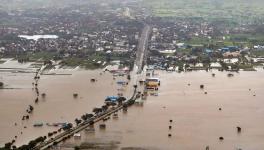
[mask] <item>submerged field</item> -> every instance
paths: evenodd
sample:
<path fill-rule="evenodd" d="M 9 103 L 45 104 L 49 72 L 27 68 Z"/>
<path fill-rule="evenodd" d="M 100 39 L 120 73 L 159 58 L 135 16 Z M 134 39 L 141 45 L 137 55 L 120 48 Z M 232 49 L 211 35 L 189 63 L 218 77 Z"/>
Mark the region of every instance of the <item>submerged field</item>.
<path fill-rule="evenodd" d="M 59 127 L 54 127 L 46 125 L 47 124 L 69 122 L 74 123 L 74 119 L 77 118 L 86 113 L 92 113 L 93 108 L 102 106 L 107 95 L 108 96 L 117 95 L 120 88 L 116 83 L 118 81 L 126 80 L 126 76 L 122 77 L 115 77 L 115 80 L 110 72 L 104 72 L 101 70 L 84 70 L 76 68 L 74 69 L 64 69 L 60 68 L 45 72 L 52 74 L 48 75 L 41 75 L 40 80 L 38 84 L 39 92 L 46 94 L 45 98 L 39 96 L 39 103 L 34 103 L 37 96 L 33 87 L 32 84 L 35 73 L 28 72 L 17 72 L 17 70 L 25 70 L 30 69 L 31 64 L 29 63 L 20 64 L 15 61 L 10 60 L 4 64 L 0 64 L 1 75 L 0 76 L 1 80 L 4 84 L 4 89 L 0 89 L 0 120 L 1 118 L 0 127 L 0 146 L 2 146 L 13 139 L 17 136 L 15 145 L 20 146 L 40 136 L 47 136 L 48 132 L 58 130 Z M 29 120 L 22 121 L 22 116 L 27 114 L 26 110 L 30 104 L 34 107 L 34 112 L 28 116 L 30 116 Z M 129 86 L 124 88 L 122 92 L 125 97 L 131 97 L 133 90 Z M 43 127 L 32 127 L 36 123 L 44 123 Z M 78 93 L 78 97 L 73 97 L 73 93 Z M 96 82 L 92 83 L 90 79 L 96 79 Z M 61 74 L 59 75 L 53 75 L 53 73 Z M 4 68 L 12 68 L 12 70 L 6 69 Z"/>
<path fill-rule="evenodd" d="M 213 71 L 217 76 L 212 77 L 212 72 L 198 71 L 199 72 L 178 73 L 156 72 L 157 76 L 161 79 L 161 86 L 158 92 L 158 96 L 148 96 L 147 100 L 144 100 L 143 104 L 136 104 L 131 108 L 129 108 L 127 113 L 118 112 L 119 119 L 113 119 L 94 125 L 95 132 L 85 131 L 81 132 L 81 138 L 73 138 L 60 146 L 65 149 L 73 149 L 76 145 L 84 149 L 97 147 L 99 149 L 120 149 L 125 150 L 129 149 L 146 150 L 169 150 L 182 149 L 186 150 L 203 149 L 207 146 L 214 150 L 233 149 L 243 148 L 242 149 L 262 150 L 264 147 L 262 140 L 264 136 L 263 126 L 264 122 L 262 118 L 264 114 L 264 104 L 262 100 L 264 96 L 263 91 L 264 80 L 262 78 L 264 74 L 263 68 L 256 72 L 245 72 L 235 73 L 233 78 L 227 77 L 228 72 L 223 72 Z M 106 123 L 106 130 L 98 129 L 101 123 Z M 238 134 L 237 129 L 238 126 L 242 128 L 242 132 Z M 200 89 L 200 84 L 204 84 L 204 90 Z M 223 141 L 219 141 L 219 137 L 224 137 Z M 167 137 L 169 133 L 172 137 Z M 173 127 L 170 130 L 169 126 Z"/>

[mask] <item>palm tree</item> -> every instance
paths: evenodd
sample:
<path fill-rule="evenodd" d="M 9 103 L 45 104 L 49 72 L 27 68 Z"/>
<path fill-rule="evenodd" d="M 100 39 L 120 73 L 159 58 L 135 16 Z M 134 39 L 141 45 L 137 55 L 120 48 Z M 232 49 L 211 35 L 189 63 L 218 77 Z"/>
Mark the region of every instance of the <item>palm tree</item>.
<path fill-rule="evenodd" d="M 82 121 L 77 118 L 75 120 L 76 125 L 79 125 Z"/>
<path fill-rule="evenodd" d="M 104 105 L 101 107 L 103 111 L 106 111 L 108 108 L 108 106 L 106 105 Z"/>
<path fill-rule="evenodd" d="M 102 110 L 101 108 L 95 108 L 94 107 L 93 112 L 96 114 L 103 111 Z"/>
<path fill-rule="evenodd" d="M 82 120 L 84 120 L 84 121 L 94 116 L 92 115 L 94 114 L 85 114 L 81 116 Z"/>
<path fill-rule="evenodd" d="M 126 100 L 126 98 L 124 97 L 120 97 L 116 100 L 119 102 L 120 100 L 122 102 Z"/>

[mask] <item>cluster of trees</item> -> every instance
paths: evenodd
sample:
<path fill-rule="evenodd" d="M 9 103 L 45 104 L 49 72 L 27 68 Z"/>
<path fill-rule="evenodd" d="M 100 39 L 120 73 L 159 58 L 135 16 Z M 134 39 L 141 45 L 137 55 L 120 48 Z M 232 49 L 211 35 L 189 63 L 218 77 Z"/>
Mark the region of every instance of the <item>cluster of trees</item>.
<path fill-rule="evenodd" d="M 5 144 L 6 145 L 2 148 L 0 148 L 0 150 L 12 150 L 10 149 L 19 150 L 28 150 L 32 149 L 40 143 L 44 142 L 47 138 L 46 136 L 41 137 L 43 136 L 39 137 L 34 140 L 30 141 L 27 145 L 23 145 L 17 148 L 15 145 L 13 145 L 14 142 L 13 141 Z"/>
<path fill-rule="evenodd" d="M 69 123 L 67 124 L 61 129 L 65 130 L 63 131 L 71 129 L 73 126 L 73 124 Z"/>
<path fill-rule="evenodd" d="M 75 122 L 77 126 L 82 123 L 82 120 L 78 119 L 77 117 L 75 120 Z"/>
<path fill-rule="evenodd" d="M 18 62 L 21 63 L 25 63 L 30 61 L 29 57 L 20 57 L 19 59 L 18 57 Z"/>
<path fill-rule="evenodd" d="M 85 114 L 81 116 L 82 120 L 84 120 L 84 121 L 89 119 L 89 118 L 93 117 L 93 114 Z"/>
<path fill-rule="evenodd" d="M 13 148 L 14 149 L 16 149 L 16 147 L 11 145 L 14 144 L 12 142 L 8 142 L 8 144 L 7 142 L 3 148 L 0 148 L 0 150 L 9 150 Z"/>

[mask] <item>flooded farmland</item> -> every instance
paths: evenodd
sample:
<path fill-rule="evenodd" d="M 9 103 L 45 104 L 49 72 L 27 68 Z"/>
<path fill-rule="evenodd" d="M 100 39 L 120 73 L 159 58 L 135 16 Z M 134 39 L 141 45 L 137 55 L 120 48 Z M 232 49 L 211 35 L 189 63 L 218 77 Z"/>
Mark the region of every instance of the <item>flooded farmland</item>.
<path fill-rule="evenodd" d="M 118 119 L 111 119 L 105 122 L 106 130 L 99 129 L 99 124 L 95 124 L 95 132 L 87 130 L 81 132 L 81 138 L 72 138 L 61 145 L 61 149 L 72 149 L 76 145 L 86 149 L 134 149 L 165 150 L 173 150 L 177 149 L 190 150 L 198 149 L 203 150 L 207 147 L 214 150 L 236 150 L 240 149 L 247 150 L 264 150 L 264 145 L 263 141 L 264 135 L 264 129 L 263 131 L 264 122 L 263 118 L 264 112 L 263 92 L 264 88 L 263 69 L 256 72 L 246 72 L 234 73 L 234 77 L 228 77 L 226 72 L 222 72 L 214 71 L 216 77 L 212 77 L 212 72 L 201 71 L 197 72 L 178 73 L 156 72 L 161 81 L 161 86 L 159 89 L 158 96 L 148 96 L 147 100 L 144 100 L 143 104 L 136 104 L 128 109 L 128 113 L 118 112 Z M 204 89 L 200 89 L 200 84 L 204 84 Z M 237 132 L 237 127 L 241 127 L 241 132 Z M 171 133 L 171 137 L 167 136 Z"/>
<path fill-rule="evenodd" d="M 261 69 L 256 72 L 246 72 L 234 73 L 234 77 L 228 77 L 228 72 L 221 72 L 217 71 L 209 72 L 202 71 L 181 73 L 160 71 L 155 71 L 156 77 L 161 79 L 161 86 L 156 94 L 149 95 L 146 100 L 142 100 L 130 107 L 126 113 L 120 111 L 117 117 L 112 116 L 110 120 L 98 122 L 94 126 L 94 130 L 82 130 L 80 137 L 73 137 L 60 145 L 60 149 L 72 149 L 76 146 L 86 149 L 142 149 L 167 150 L 182 149 L 186 150 L 201 149 L 205 149 L 207 145 L 212 149 L 217 150 L 230 149 L 263 150 L 264 146 L 263 142 L 264 134 L 263 126 L 264 104 L 263 99 L 264 81 L 263 77 L 264 71 Z M 57 69 L 49 71 L 46 75 L 41 75 L 38 84 L 39 91 L 46 94 L 45 98 L 40 97 L 38 104 L 33 103 L 37 96 L 32 85 L 34 74 L 29 72 L 37 69 L 31 64 L 18 65 L 13 61 L 8 61 L 1 65 L 1 79 L 5 84 L 4 89 L 0 89 L 0 98 L 1 102 L 0 109 L 0 116 L 1 120 L 0 127 L 0 139 L 1 145 L 17 136 L 16 145 L 24 144 L 37 137 L 47 135 L 47 133 L 58 129 L 58 127 L 53 127 L 44 125 L 43 127 L 32 127 L 36 123 L 47 123 L 70 122 L 74 123 L 74 119 L 79 117 L 85 113 L 91 113 L 93 108 L 102 106 L 106 96 L 117 95 L 119 87 L 115 82 L 119 80 L 125 80 L 125 77 L 118 77 L 114 80 L 113 75 L 107 72 L 103 72 L 99 70 L 90 71 L 78 69 Z M 22 121 L 21 117 L 26 114 L 26 110 L 29 104 L 34 106 L 34 111 L 30 116 L 29 120 Z M 133 90 L 131 84 L 124 89 L 124 97 L 130 97 Z M 99 129 L 99 125 L 103 123 L 106 125 L 106 129 Z M 78 93 L 78 97 L 74 98 L 72 93 Z M 237 132 L 237 127 L 241 127 L 241 132 Z M 97 79 L 93 84 L 90 79 Z M 202 90 L 199 85 L 205 85 Z M 211 73 L 215 74 L 214 78 Z"/>
<path fill-rule="evenodd" d="M 0 134 L 1 132 L 0 141 L 1 145 L 13 139 L 17 135 L 16 145 L 24 144 L 37 137 L 47 135 L 47 133 L 58 129 L 58 127 L 49 127 L 45 125 L 47 123 L 57 123 L 70 122 L 74 123 L 74 119 L 85 113 L 91 113 L 93 108 L 102 106 L 107 95 L 108 96 L 117 95 L 117 91 L 119 88 L 116 81 L 125 77 L 117 77 L 114 81 L 112 74 L 98 70 L 90 71 L 78 69 L 59 69 L 55 70 L 51 70 L 50 73 L 63 73 L 68 75 L 41 75 L 38 85 L 39 92 L 46 94 L 45 98 L 39 96 L 39 101 L 36 105 L 34 102 L 37 96 L 33 88 L 32 84 L 35 73 L 25 73 L 5 71 L 1 72 L 1 79 L 4 83 L 4 89 L 0 89 L 0 99 L 1 103 L 0 108 L 0 116 L 1 120 L 0 127 Z M 14 61 L 10 61 L 1 65 L 2 70 L 6 70 L 2 67 L 12 68 L 13 70 L 29 68 L 30 64 L 23 67 Z M 30 119 L 22 121 L 22 116 L 27 114 L 26 110 L 30 104 L 33 106 L 34 110 L 32 114 L 30 114 Z M 126 97 L 131 96 L 132 90 L 128 87 L 123 89 L 123 93 Z M 44 123 L 43 127 L 33 127 L 34 123 Z M 74 98 L 72 93 L 78 93 L 78 97 Z M 92 83 L 90 79 L 96 79 L 96 82 Z"/>

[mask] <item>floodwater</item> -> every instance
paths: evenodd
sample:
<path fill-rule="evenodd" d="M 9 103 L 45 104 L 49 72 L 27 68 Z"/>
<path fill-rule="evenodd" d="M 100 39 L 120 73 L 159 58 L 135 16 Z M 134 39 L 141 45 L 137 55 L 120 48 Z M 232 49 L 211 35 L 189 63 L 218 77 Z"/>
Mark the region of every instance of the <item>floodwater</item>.
<path fill-rule="evenodd" d="M 0 72 L 0 81 L 5 83 L 4 89 L 0 89 L 0 146 L 4 145 L 4 143 L 9 142 L 16 136 L 18 136 L 15 145 L 19 146 L 27 143 L 31 140 L 41 136 L 47 135 L 48 132 L 59 130 L 57 127 L 49 127 L 45 125 L 47 123 L 57 123 L 70 122 L 74 123 L 74 118 L 80 118 L 81 115 L 87 113 L 91 113 L 94 107 L 101 107 L 104 103 L 106 96 L 114 96 L 118 94 L 117 89 L 121 89 L 115 82 L 119 80 L 125 80 L 125 77 L 117 77 L 114 81 L 112 74 L 98 70 L 89 71 L 78 69 L 64 69 L 52 70 L 51 73 L 63 73 L 69 75 L 41 75 L 38 88 L 40 93 L 46 93 L 46 98 L 39 97 L 39 101 L 36 105 L 34 102 L 37 96 L 35 91 L 32 88 L 34 73 L 27 73 L 13 72 L 17 68 L 22 69 L 29 68 L 30 65 L 23 64 L 25 65 L 18 64 L 14 61 L 10 61 L 1 65 L 0 69 L 7 70 L 2 67 L 6 67 L 8 68 L 12 66 L 12 72 L 4 71 L 5 72 Z M 26 121 L 22 121 L 22 116 L 27 114 L 26 110 L 30 104 L 34 107 L 33 114 L 30 115 L 30 119 Z M 124 96 L 128 97 L 132 95 L 132 89 L 124 86 L 123 91 Z M 33 127 L 33 124 L 42 122 L 44 125 L 43 127 Z M 90 81 L 93 77 L 98 82 L 91 83 Z M 72 93 L 78 93 L 78 97 L 74 98 Z"/>
<path fill-rule="evenodd" d="M 246 72 L 234 73 L 234 77 L 227 77 L 228 72 L 222 72 L 214 71 L 216 76 L 212 77 L 212 72 L 198 71 L 199 72 L 178 73 L 156 72 L 161 81 L 161 85 L 158 96 L 149 96 L 142 105 L 136 104 L 129 108 L 127 114 L 120 111 L 118 119 L 111 119 L 105 122 L 106 126 L 106 130 L 99 130 L 99 124 L 95 124 L 95 132 L 81 131 L 81 139 L 72 138 L 61 145 L 61 149 L 73 149 L 72 147 L 78 145 L 103 148 L 108 149 L 121 149 L 125 150 L 130 149 L 145 150 L 143 149 L 154 150 L 205 150 L 207 145 L 210 149 L 217 150 L 237 150 L 240 148 L 244 150 L 264 150 L 264 92 L 264 73 L 263 69 L 256 72 Z M 242 127 L 242 133 L 237 133 L 237 126 Z M 199 88 L 202 83 L 206 87 L 202 90 Z M 223 141 L 219 141 L 219 137 L 224 137 Z M 172 126 L 171 131 L 168 126 Z M 173 135 L 168 138 L 168 134 Z M 172 124 L 169 120 L 173 120 Z M 223 109 L 220 112 L 219 108 Z"/>

